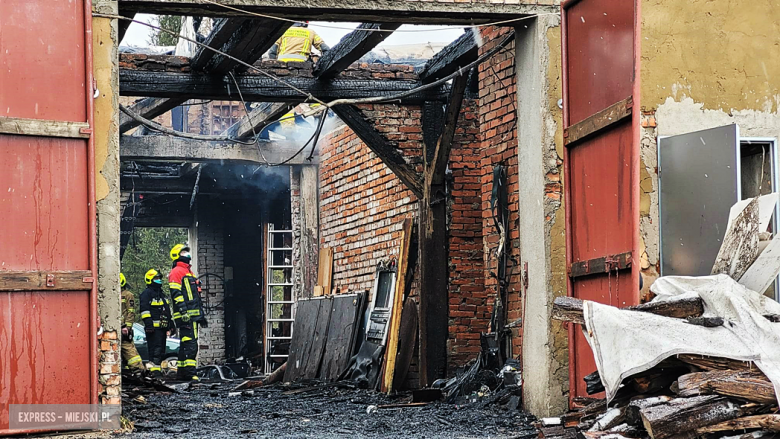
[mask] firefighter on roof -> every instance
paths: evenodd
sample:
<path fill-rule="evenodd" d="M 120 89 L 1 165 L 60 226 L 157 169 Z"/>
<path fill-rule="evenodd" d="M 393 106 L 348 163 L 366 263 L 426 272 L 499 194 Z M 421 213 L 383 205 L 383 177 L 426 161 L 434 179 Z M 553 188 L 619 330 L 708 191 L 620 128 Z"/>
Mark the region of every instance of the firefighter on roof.
<path fill-rule="evenodd" d="M 138 353 L 133 341 L 133 325 L 135 321 L 136 312 L 135 307 L 135 297 L 133 293 L 125 288 L 127 284 L 124 274 L 120 272 L 121 304 L 122 317 L 121 356 L 127 367 L 135 372 L 140 372 L 145 370 L 141 357 Z"/>
<path fill-rule="evenodd" d="M 169 287 L 173 304 L 173 318 L 178 329 L 181 342 L 179 350 L 178 378 L 185 380 L 198 380 L 195 371 L 197 367 L 198 337 L 199 326 L 207 327 L 207 324 L 201 301 L 201 289 L 200 282 L 191 271 L 191 257 L 189 247 L 182 244 L 178 244 L 170 250 L 170 257 L 173 262 L 173 267 L 169 275 Z"/>
<path fill-rule="evenodd" d="M 162 276 L 156 269 L 149 269 L 143 278 L 147 286 L 140 296 L 140 309 L 146 335 L 150 362 L 148 368 L 153 377 L 161 377 L 161 365 L 165 351 L 168 331 L 172 328 L 172 320 L 168 301 L 162 292 Z"/>
<path fill-rule="evenodd" d="M 323 54 L 329 50 L 329 47 L 315 31 L 308 29 L 308 22 L 295 23 L 295 24 L 285 32 L 281 38 L 271 47 L 269 55 L 271 59 L 277 59 L 284 62 L 301 62 L 310 61 L 313 46 Z"/>

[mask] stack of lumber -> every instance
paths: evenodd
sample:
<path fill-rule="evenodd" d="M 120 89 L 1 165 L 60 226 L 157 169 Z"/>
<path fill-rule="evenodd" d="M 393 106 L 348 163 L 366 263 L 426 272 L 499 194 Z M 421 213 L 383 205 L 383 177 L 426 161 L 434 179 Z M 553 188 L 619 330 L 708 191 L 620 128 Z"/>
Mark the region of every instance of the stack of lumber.
<path fill-rule="evenodd" d="M 608 405 L 605 399 L 597 397 L 604 389 L 597 371 L 584 378 L 588 394 L 594 396 L 574 399 L 573 410 L 560 418 L 545 419 L 539 424 L 540 437 L 551 438 L 644 438 L 661 439 L 676 438 L 749 436 L 753 438 L 777 436 L 780 431 L 777 397 L 771 382 L 752 362 L 744 362 L 723 358 L 692 355 L 679 355 L 666 359 L 651 369 L 625 378 L 614 399 Z M 671 319 L 680 318 L 705 326 L 720 325 L 724 322 L 701 317 L 703 310 L 701 299 L 692 299 L 684 302 L 664 303 L 648 303 L 630 309 L 661 315 Z M 569 296 L 556 299 L 553 309 L 553 318 L 577 324 L 583 324 L 582 302 Z"/>

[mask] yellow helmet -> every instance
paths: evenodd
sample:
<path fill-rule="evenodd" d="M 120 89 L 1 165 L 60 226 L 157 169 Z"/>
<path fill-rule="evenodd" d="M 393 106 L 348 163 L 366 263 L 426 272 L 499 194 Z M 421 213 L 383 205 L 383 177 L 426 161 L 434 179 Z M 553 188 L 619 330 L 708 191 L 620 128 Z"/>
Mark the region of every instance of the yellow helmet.
<path fill-rule="evenodd" d="M 146 273 L 144 277 L 146 285 L 151 285 L 154 279 L 161 275 L 158 271 L 154 269 L 149 269 Z"/>
<path fill-rule="evenodd" d="M 124 274 L 120 272 L 120 276 L 119 274 L 120 280 L 120 287 L 123 288 L 125 287 L 127 282 L 126 283 L 126 278 Z"/>
<path fill-rule="evenodd" d="M 174 261 L 180 258 L 180 254 L 183 250 L 189 251 L 189 247 L 188 247 L 184 244 L 177 244 L 171 249 L 170 254 L 170 259 Z"/>

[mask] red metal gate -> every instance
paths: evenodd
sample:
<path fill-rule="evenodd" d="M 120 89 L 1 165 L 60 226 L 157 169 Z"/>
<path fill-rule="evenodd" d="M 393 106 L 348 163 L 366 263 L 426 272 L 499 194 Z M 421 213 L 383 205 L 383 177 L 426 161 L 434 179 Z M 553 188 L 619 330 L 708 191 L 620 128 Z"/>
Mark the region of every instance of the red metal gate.
<path fill-rule="evenodd" d="M 97 348 L 95 199 L 94 184 L 94 147 L 91 135 L 93 108 L 91 5 L 89 0 L 54 1 L 48 0 L 1 0 L 0 5 L 0 435 L 20 432 L 9 430 L 9 404 L 97 403 Z"/>
<path fill-rule="evenodd" d="M 568 285 L 569 296 L 621 306 L 638 304 L 639 267 L 634 262 L 639 258 L 639 167 L 638 20 L 639 2 L 622 0 L 569 0 L 562 3 L 564 135 L 564 150 Z M 596 370 L 595 361 L 586 340 L 579 329 L 569 328 L 570 342 L 570 398 L 586 395 L 583 377 Z"/>

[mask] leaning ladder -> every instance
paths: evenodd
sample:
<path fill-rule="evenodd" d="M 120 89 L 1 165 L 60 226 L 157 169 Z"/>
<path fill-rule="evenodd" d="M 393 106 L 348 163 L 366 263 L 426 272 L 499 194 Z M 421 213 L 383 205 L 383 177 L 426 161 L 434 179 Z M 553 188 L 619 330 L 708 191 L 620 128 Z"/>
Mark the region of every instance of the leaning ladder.
<path fill-rule="evenodd" d="M 266 300 L 265 357 L 265 373 L 270 373 L 286 361 L 292 336 L 294 316 L 293 277 L 292 252 L 293 234 L 292 230 L 273 230 L 273 224 L 269 224 L 266 285 Z"/>

